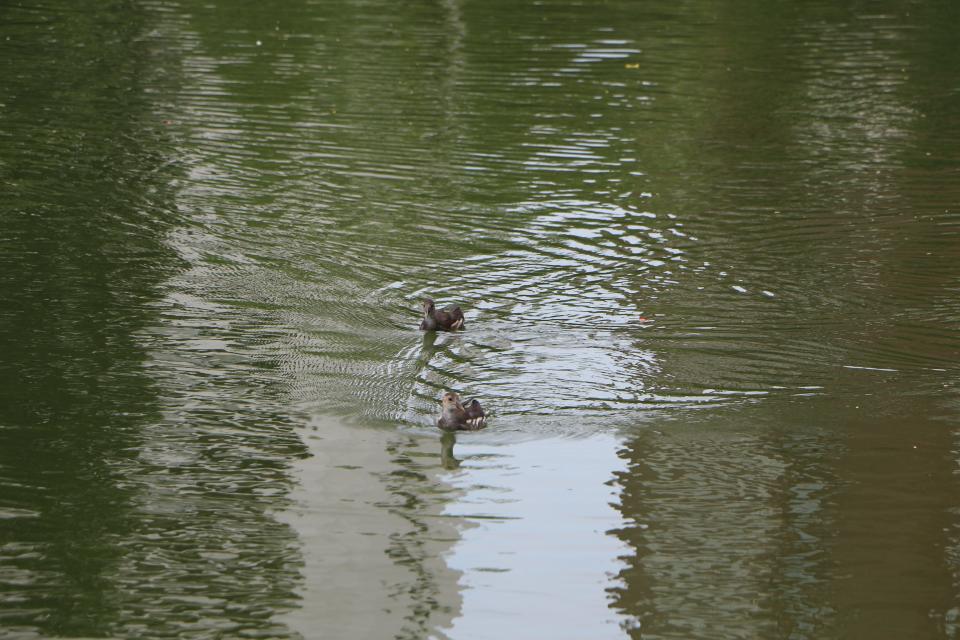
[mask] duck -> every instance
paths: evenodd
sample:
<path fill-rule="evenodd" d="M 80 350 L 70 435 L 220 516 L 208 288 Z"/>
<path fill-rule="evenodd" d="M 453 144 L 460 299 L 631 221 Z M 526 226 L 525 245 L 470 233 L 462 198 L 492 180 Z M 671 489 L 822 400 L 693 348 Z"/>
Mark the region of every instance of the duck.
<path fill-rule="evenodd" d="M 426 298 L 422 300 L 422 307 L 424 316 L 419 328 L 424 331 L 452 331 L 463 329 L 465 325 L 464 314 L 458 305 L 451 305 L 437 311 L 433 299 Z"/>
<path fill-rule="evenodd" d="M 486 414 L 478 399 L 472 399 L 467 402 L 463 403 L 457 393 L 448 391 L 444 393 L 441 399 L 441 412 L 437 420 L 437 426 L 444 431 L 472 431 L 481 429 L 486 426 Z"/>

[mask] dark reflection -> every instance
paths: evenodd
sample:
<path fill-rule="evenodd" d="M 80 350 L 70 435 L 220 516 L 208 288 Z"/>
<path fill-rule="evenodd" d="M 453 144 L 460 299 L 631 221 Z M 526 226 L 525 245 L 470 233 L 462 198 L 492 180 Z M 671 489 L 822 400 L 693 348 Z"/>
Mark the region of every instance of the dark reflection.
<path fill-rule="evenodd" d="M 454 451 L 454 447 L 456 443 L 456 437 L 454 433 L 450 432 L 443 432 L 440 439 L 441 447 L 441 465 L 448 470 L 453 470 L 459 468 L 462 461 L 455 457 Z"/>
<path fill-rule="evenodd" d="M 816 2 L 795 11 L 721 15 L 714 37 L 723 44 L 718 64 L 698 88 L 710 96 L 708 112 L 692 101 L 683 137 L 705 153 L 679 152 L 701 180 L 667 189 L 664 205 L 688 212 L 683 222 L 703 240 L 696 255 L 704 261 L 683 282 L 662 292 L 661 303 L 677 317 L 660 325 L 662 380 L 671 385 L 720 387 L 729 393 L 766 388 L 759 402 L 664 423 L 662 432 L 630 436 L 623 451 L 630 469 L 616 478 L 622 488 L 620 508 L 629 525 L 614 533 L 635 550 L 612 593 L 614 607 L 635 619 L 634 637 L 760 637 L 951 637 L 956 634 L 957 570 L 949 535 L 957 505 L 952 441 L 938 397 L 955 369 L 959 343 L 945 332 L 957 319 L 957 301 L 944 293 L 957 276 L 954 204 L 958 187 L 944 176 L 943 163 L 956 166 L 960 129 L 956 112 L 943 109 L 944 76 L 937 74 L 948 37 L 940 25 L 954 16 L 955 8 L 884 3 L 863 9 Z"/>
<path fill-rule="evenodd" d="M 630 467 L 616 478 L 621 488 L 619 507 L 628 525 L 614 534 L 635 549 L 619 577 L 622 586 L 612 589 L 614 607 L 635 619 L 634 637 L 689 637 L 704 628 L 721 637 L 939 637 L 954 624 L 956 600 L 955 566 L 950 547 L 957 484 L 950 452 L 952 435 L 923 396 L 903 402 L 863 395 L 846 403 L 823 399 L 801 404 L 777 401 L 743 410 L 688 417 L 688 425 L 673 423 L 631 439 L 621 452 Z M 863 382 L 849 379 L 851 389 Z"/>
<path fill-rule="evenodd" d="M 779 637 L 804 638 L 827 637 L 836 633 L 836 604 L 830 597 L 830 580 L 835 576 L 836 568 L 832 561 L 830 547 L 835 531 L 831 510 L 840 486 L 836 464 L 844 451 L 843 440 L 823 427 L 824 417 L 817 415 L 800 419 L 789 405 L 776 413 L 777 421 L 763 436 L 766 445 L 782 462 L 782 473 L 772 488 L 770 507 L 772 516 L 779 521 L 779 529 L 770 547 L 769 559 L 771 580 L 769 595 L 761 600 L 769 610 Z"/>
<path fill-rule="evenodd" d="M 421 354 L 417 357 L 417 365 L 421 368 L 427 365 L 432 357 L 436 352 L 438 348 L 436 344 L 437 338 L 437 332 L 433 331 L 425 331 L 423 334 Z"/>
<path fill-rule="evenodd" d="M 831 586 L 837 574 L 830 550 L 835 530 L 832 507 L 839 485 L 834 463 L 844 450 L 841 439 L 818 425 L 824 415 L 798 411 L 789 404 L 779 410 L 767 406 L 695 416 L 630 440 L 621 452 L 630 466 L 616 478 L 622 489 L 619 507 L 629 525 L 614 533 L 635 550 L 620 578 L 623 586 L 612 590 L 614 606 L 636 620 L 632 630 L 634 637 L 688 637 L 704 628 L 721 637 L 831 637 L 837 627 Z"/>
<path fill-rule="evenodd" d="M 123 592 L 113 579 L 123 555 L 121 542 L 136 528 L 136 488 L 129 477 L 143 443 L 140 426 L 159 417 L 155 380 L 142 368 L 147 357 L 139 334 L 152 322 L 160 282 L 180 265 L 162 238 L 176 218 L 171 185 L 178 172 L 168 163 L 169 141 L 145 94 L 145 85 L 164 86 L 153 70 L 163 58 L 142 37 L 151 24 L 145 13 L 125 2 L 99 3 L 48 3 L 41 7 L 5 4 L 0 10 L 0 31 L 6 67 L 0 87 L 0 182 L 5 188 L 0 210 L 0 409 L 0 583 L 3 628 L 55 635 L 102 636 L 116 628 Z"/>
<path fill-rule="evenodd" d="M 952 437 L 941 421 L 933 419 L 929 397 L 891 401 L 887 398 L 868 399 L 846 415 L 849 445 L 836 470 L 844 484 L 834 503 L 835 539 L 831 554 L 838 573 L 833 588 L 839 631 L 843 637 L 951 637 L 946 632 L 957 612 L 956 561 L 946 553 L 949 532 L 955 521 L 949 514 L 957 508 L 956 462 L 949 455 Z"/>
<path fill-rule="evenodd" d="M 103 3 L 48 3 L 42 6 L 4 5 L 0 10 L 0 32 L 6 69 L 0 88 L 0 183 L 6 188 L 0 208 L 0 395 L 0 614 L 6 634 L 51 636 L 288 635 L 272 616 L 293 603 L 299 558 L 289 528 L 270 517 L 289 485 L 288 460 L 304 453 L 285 414 L 267 410 L 271 392 L 257 373 L 271 364 L 247 362 L 239 348 L 224 358 L 218 346 L 224 341 L 206 318 L 197 323 L 167 298 L 170 280 L 187 268 L 169 242 L 183 222 L 179 191 L 186 176 L 167 106 L 182 87 L 178 53 L 164 38 L 177 28 L 148 6 L 124 1 Z"/>
<path fill-rule="evenodd" d="M 423 378 L 425 372 L 429 370 L 431 361 L 437 353 L 445 348 L 445 342 L 437 343 L 437 332 L 424 332 L 419 353 L 417 354 L 414 366 L 414 375 L 418 380 Z"/>

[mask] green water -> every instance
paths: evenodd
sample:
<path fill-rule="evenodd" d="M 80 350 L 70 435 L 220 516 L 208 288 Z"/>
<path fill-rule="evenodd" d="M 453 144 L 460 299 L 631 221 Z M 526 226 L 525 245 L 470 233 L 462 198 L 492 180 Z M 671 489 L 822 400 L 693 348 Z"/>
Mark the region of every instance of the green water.
<path fill-rule="evenodd" d="M 960 635 L 960 333 L 960 4 L 933 2 L 412 1 L 26 0 L 0 3 L 0 636 L 14 638 L 954 638 Z M 480 397 L 493 413 L 487 431 L 441 437 L 432 423 L 445 388 Z M 433 336 L 416 331 L 420 296 L 465 308 L 467 331 Z"/>

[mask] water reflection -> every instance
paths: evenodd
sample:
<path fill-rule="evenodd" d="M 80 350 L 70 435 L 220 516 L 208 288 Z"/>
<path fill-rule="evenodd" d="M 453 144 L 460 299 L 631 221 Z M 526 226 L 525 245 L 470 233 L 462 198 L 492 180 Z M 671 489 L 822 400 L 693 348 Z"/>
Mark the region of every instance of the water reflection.
<path fill-rule="evenodd" d="M 186 264 L 167 241 L 184 219 L 178 207 L 178 185 L 184 178 L 174 140 L 162 115 L 164 100 L 179 89 L 182 78 L 169 66 L 177 56 L 160 44 L 169 26 L 154 11 L 136 6 L 65 7 L 55 4 L 41 9 L 6 7 L 5 40 L 21 43 L 0 95 L 4 131 L 16 133 L 0 152 L 3 180 L 11 192 L 4 205 L 3 298 L 0 326 L 3 349 L 0 447 L 3 627 L 7 633 L 22 637 L 247 634 L 279 635 L 285 631 L 270 618 L 291 599 L 298 558 L 290 530 L 264 513 L 286 490 L 288 461 L 304 451 L 296 438 L 284 438 L 284 418 L 264 414 L 250 397 L 245 408 L 230 397 L 257 386 L 222 373 L 243 358 L 210 325 L 189 313 L 189 295 L 169 292 L 169 283 Z"/>
<path fill-rule="evenodd" d="M 954 253 L 930 232 L 953 219 L 933 194 L 917 197 L 931 178 L 911 167 L 919 118 L 900 85 L 910 27 L 861 15 L 853 24 L 832 19 L 808 25 L 818 36 L 789 28 L 813 52 L 780 74 L 752 82 L 725 75 L 726 86 L 718 91 L 717 111 L 700 139 L 719 144 L 705 159 L 712 160 L 710 193 L 685 193 L 678 209 L 712 211 L 687 222 L 701 242 L 687 257 L 702 266 L 664 294 L 666 305 L 705 324 L 694 333 L 675 320 L 667 335 L 670 357 L 661 359 L 661 371 L 676 384 L 714 376 L 714 386 L 776 390 L 757 406 L 681 418 L 692 427 L 670 426 L 630 439 L 621 508 L 629 524 L 618 534 L 636 549 L 616 603 L 639 618 L 635 636 L 937 637 L 952 633 L 955 597 L 952 562 L 942 551 L 953 482 L 947 477 L 949 438 L 932 407 L 956 345 L 940 333 L 956 312 L 938 293 L 946 286 L 938 267 Z M 746 122 L 757 136 L 748 147 L 721 146 L 723 125 Z M 749 60 L 755 74 L 778 68 L 777 56 L 789 54 L 774 46 L 768 65 Z M 840 52 L 825 66 L 815 42 L 821 38 Z M 809 391 L 830 400 L 788 401 L 779 394 Z M 942 131 L 956 136 L 956 122 L 941 121 Z M 773 294 L 768 301 L 747 295 L 762 288 Z M 797 91 L 810 113 L 795 113 Z M 750 70 L 732 65 L 727 69 L 746 77 Z M 864 118 L 850 118 L 852 102 Z M 913 465 L 923 459 L 923 478 Z M 728 30 L 736 35 L 740 18 Z"/>
<path fill-rule="evenodd" d="M 957 584 L 951 392 L 956 357 L 957 183 L 956 46 L 951 5 L 883 2 L 869 8 L 818 2 L 774 10 L 702 3 L 492 3 L 293 2 L 278 6 L 220 0 L 200 6 L 168 1 L 1 9 L 0 36 L 13 64 L 0 89 L 0 182 L 4 185 L 0 327 L 4 348 L 0 442 L 1 614 L 15 634 L 480 637 L 536 627 L 539 635 L 805 637 L 956 635 Z M 433 424 L 441 389 L 482 397 L 493 413 L 488 431 L 438 435 Z M 469 331 L 439 335 L 417 332 L 417 297 L 464 304 Z"/>
<path fill-rule="evenodd" d="M 437 478 L 444 469 L 437 465 L 436 440 L 399 434 L 394 430 L 362 429 L 330 419 L 315 419 L 306 440 L 314 456 L 298 465 L 299 489 L 292 493 L 293 507 L 283 516 L 298 530 L 304 546 L 304 577 L 300 595 L 307 605 L 287 615 L 289 625 L 307 637 L 425 637 L 435 628 L 448 626 L 461 609 L 460 574 L 443 560 L 459 533 L 456 523 L 441 516 L 445 505 L 461 493 Z"/>
<path fill-rule="evenodd" d="M 441 465 L 447 470 L 457 470 L 461 465 L 463 461 L 456 457 L 454 449 L 456 442 L 456 437 L 455 433 L 445 432 L 441 436 Z"/>
<path fill-rule="evenodd" d="M 133 44 L 148 18 L 135 10 L 124 23 L 100 22 L 92 6 L 67 19 L 53 7 L 33 10 L 9 6 L 2 9 L 5 39 L 20 44 L 0 89 L 0 128 L 8 134 L 0 148 L 0 169 L 6 194 L 0 209 L 3 231 L 0 276 L 0 395 L 0 594 L 4 632 L 26 636 L 105 635 L 115 627 L 126 594 L 113 578 L 123 555 L 122 543 L 137 526 L 136 507 L 139 489 L 129 476 L 144 440 L 140 427 L 159 416 L 156 383 L 141 368 L 146 355 L 138 336 L 150 322 L 159 283 L 178 263 L 161 238 L 175 217 L 170 205 L 175 171 L 166 163 L 169 146 L 142 97 L 144 86 L 158 81 L 149 71 L 157 60 L 149 43 Z M 67 82 L 76 83 L 68 99 L 59 92 Z M 82 48 L 101 40 L 95 50 Z M 151 133 L 138 135 L 145 123 Z M 120 82 L 130 93 L 117 92 Z M 111 73 L 102 73 L 105 60 Z"/>
<path fill-rule="evenodd" d="M 460 638 L 514 635 L 521 624 L 525 633 L 540 637 L 575 638 L 587 632 L 592 638 L 622 637 L 623 617 L 609 610 L 607 591 L 610 579 L 619 566 L 618 556 L 627 549 L 606 532 L 621 521 L 609 502 L 616 492 L 607 481 L 610 470 L 617 471 L 623 466 L 616 456 L 617 441 L 613 436 L 597 436 L 581 439 L 539 439 L 520 442 L 490 433 L 463 439 L 458 448 L 464 463 L 445 480 L 464 494 L 444 510 L 447 517 L 461 519 L 474 525 L 461 530 L 460 539 L 447 558 L 447 565 L 462 573 L 463 602 L 460 614 L 443 633 Z M 575 601 L 576 607 L 558 606 Z"/>
<path fill-rule="evenodd" d="M 821 637 L 833 630 L 833 603 L 828 595 L 835 568 L 828 551 L 834 531 L 829 510 L 839 485 L 832 465 L 844 448 L 835 435 L 784 411 L 782 423 L 758 424 L 756 410 L 739 410 L 691 419 L 691 424 L 673 423 L 663 430 L 651 430 L 627 442 L 621 453 L 630 466 L 617 477 L 622 489 L 619 506 L 628 525 L 616 533 L 637 551 L 621 574 L 625 587 L 616 590 L 616 606 L 635 615 L 637 636 L 684 637 L 703 634 L 730 637 Z"/>

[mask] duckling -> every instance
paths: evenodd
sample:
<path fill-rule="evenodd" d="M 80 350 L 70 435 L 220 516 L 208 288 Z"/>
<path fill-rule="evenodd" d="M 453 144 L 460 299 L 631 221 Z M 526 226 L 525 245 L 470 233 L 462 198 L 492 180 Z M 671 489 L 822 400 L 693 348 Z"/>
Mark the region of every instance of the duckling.
<path fill-rule="evenodd" d="M 447 431 L 465 430 L 469 431 L 481 429 L 486 426 L 486 415 L 478 399 L 472 399 L 466 403 L 462 403 L 458 394 L 454 392 L 445 392 L 442 397 L 441 402 L 442 408 L 441 413 L 437 420 L 437 426 L 441 429 Z"/>
<path fill-rule="evenodd" d="M 419 328 L 425 331 L 436 331 L 440 330 L 449 331 L 461 330 L 464 326 L 464 316 L 462 311 L 459 306 L 455 305 L 448 306 L 441 310 L 437 310 L 432 299 L 427 298 L 422 300 L 422 307 L 424 316 Z"/>

